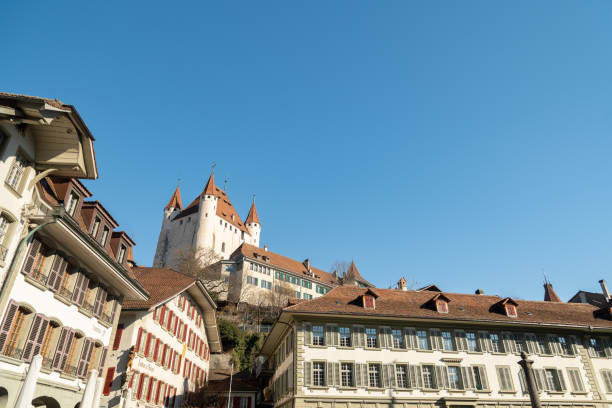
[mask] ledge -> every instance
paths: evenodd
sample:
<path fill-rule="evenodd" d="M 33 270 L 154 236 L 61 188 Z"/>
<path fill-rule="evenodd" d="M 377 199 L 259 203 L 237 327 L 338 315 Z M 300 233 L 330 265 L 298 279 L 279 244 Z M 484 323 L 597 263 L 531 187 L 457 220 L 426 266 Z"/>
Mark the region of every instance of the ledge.
<path fill-rule="evenodd" d="M 59 293 L 54 293 L 54 298 L 65 304 L 69 306 L 73 304 L 70 300 L 61 295 L 57 294 Z"/>
<path fill-rule="evenodd" d="M 41 290 L 45 292 L 48 288 L 36 280 L 26 275 L 24 275 L 24 280 L 29 283 Z"/>
<path fill-rule="evenodd" d="M 8 363 L 14 365 L 18 366 L 24 363 L 22 360 L 18 359 L 17 359 L 3 355 L 0 355 L 0 361 Z"/>

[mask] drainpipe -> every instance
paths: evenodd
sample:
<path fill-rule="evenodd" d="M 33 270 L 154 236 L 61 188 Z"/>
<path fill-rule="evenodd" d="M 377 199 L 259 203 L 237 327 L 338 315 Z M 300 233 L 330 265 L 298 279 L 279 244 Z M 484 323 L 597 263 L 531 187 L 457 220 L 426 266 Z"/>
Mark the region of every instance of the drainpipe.
<path fill-rule="evenodd" d="M 30 238 L 38 231 L 44 227 L 57 222 L 57 220 L 61 215 L 61 211 L 54 211 L 53 217 L 52 219 L 41 224 L 32 229 L 19 243 L 15 252 L 10 266 L 0 289 L 0 310 L 3 310 L 9 290 L 9 288 L 12 284 L 15 276 L 18 260 L 25 245 Z"/>

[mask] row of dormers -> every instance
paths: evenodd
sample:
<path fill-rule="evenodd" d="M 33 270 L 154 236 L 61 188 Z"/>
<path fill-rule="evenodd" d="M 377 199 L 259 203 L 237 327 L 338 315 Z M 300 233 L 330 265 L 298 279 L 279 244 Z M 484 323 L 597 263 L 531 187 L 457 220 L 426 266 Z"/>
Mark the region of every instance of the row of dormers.
<path fill-rule="evenodd" d="M 120 225 L 103 206 L 99 201 L 84 201 L 93 195 L 78 179 L 72 178 L 48 177 L 41 181 L 42 187 L 52 193 L 57 203 L 49 203 L 63 206 L 66 213 L 118 263 L 126 268 L 133 257 L 133 248 L 136 244 L 125 231 L 114 231 Z"/>

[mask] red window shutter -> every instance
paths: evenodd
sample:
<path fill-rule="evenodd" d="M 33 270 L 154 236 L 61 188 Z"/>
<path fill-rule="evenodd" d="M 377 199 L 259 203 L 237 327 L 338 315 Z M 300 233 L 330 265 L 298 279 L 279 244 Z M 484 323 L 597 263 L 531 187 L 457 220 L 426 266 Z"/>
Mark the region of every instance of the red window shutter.
<path fill-rule="evenodd" d="M 149 356 L 151 340 L 152 338 L 152 334 L 148 332 L 146 340 L 144 353 L 145 357 L 147 357 Z"/>
<path fill-rule="evenodd" d="M 159 320 L 160 325 L 164 325 L 165 314 L 166 308 L 164 304 L 161 308 Z"/>
<path fill-rule="evenodd" d="M 183 326 L 183 337 L 182 342 L 185 343 L 187 334 L 187 327 L 185 323 Z"/>
<path fill-rule="evenodd" d="M 142 336 L 143 330 L 142 326 L 141 328 L 139 328 L 137 339 L 135 347 L 135 351 L 138 352 L 140 351 L 140 347 Z"/>
<path fill-rule="evenodd" d="M 111 390 L 115 372 L 116 371 L 116 367 L 111 367 L 107 370 L 103 391 L 103 395 L 107 396 L 110 395 Z"/>
<path fill-rule="evenodd" d="M 29 276 L 34 272 L 34 267 L 42 247 L 42 243 L 38 239 L 34 238 L 31 243 L 26 259 L 23 266 L 22 273 L 23 273 Z"/>
<path fill-rule="evenodd" d="M 149 402 L 151 401 L 152 392 L 155 384 L 155 379 L 151 377 L 149 380 L 149 386 L 147 390 L 147 395 L 146 399 L 148 403 Z"/>
<path fill-rule="evenodd" d="M 159 403 L 160 393 L 162 384 L 161 381 L 158 381 L 156 391 L 154 403 L 157 404 Z"/>
<path fill-rule="evenodd" d="M 156 339 L 155 344 L 155 346 L 153 354 L 153 360 L 156 361 L 157 361 L 159 351 L 160 341 L 159 339 Z"/>
<path fill-rule="evenodd" d="M 137 399 L 141 399 L 142 397 L 143 385 L 147 375 L 141 374 L 139 378 L 139 381 L 137 393 Z"/>
<path fill-rule="evenodd" d="M 173 317 L 173 311 L 169 311 L 169 315 L 168 322 L 166 328 L 169 332 L 170 330 L 170 329 Z"/>
<path fill-rule="evenodd" d="M 158 319 L 159 312 L 157 307 L 156 309 L 155 307 L 154 311 L 153 316 L 154 321 L 157 321 Z"/>
<path fill-rule="evenodd" d="M 182 355 L 178 355 L 177 373 L 178 374 L 180 375 L 181 371 L 181 365 L 182 359 Z"/>
<path fill-rule="evenodd" d="M 113 350 L 117 350 L 119 348 L 122 336 L 122 334 L 124 330 L 124 324 L 119 324 L 117 327 L 115 338 L 113 344 Z M 137 346 L 140 339 L 141 331 L 140 333 L 139 331 L 139 338 L 138 336 Z"/>

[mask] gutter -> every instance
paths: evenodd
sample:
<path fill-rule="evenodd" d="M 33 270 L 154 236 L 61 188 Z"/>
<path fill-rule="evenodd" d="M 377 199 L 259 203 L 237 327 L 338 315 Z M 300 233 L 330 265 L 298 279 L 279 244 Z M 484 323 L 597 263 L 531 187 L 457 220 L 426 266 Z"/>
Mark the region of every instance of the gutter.
<path fill-rule="evenodd" d="M 9 287 L 12 286 L 16 273 L 18 260 L 24 247 L 27 242 L 36 232 L 49 225 L 56 223 L 63 213 L 63 208 L 59 209 L 55 208 L 51 219 L 38 225 L 26 234 L 21 240 L 18 245 L 4 280 L 0 289 L 0 310 L 4 309 L 4 306 L 6 302 L 6 298 L 9 292 Z"/>

